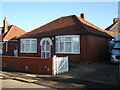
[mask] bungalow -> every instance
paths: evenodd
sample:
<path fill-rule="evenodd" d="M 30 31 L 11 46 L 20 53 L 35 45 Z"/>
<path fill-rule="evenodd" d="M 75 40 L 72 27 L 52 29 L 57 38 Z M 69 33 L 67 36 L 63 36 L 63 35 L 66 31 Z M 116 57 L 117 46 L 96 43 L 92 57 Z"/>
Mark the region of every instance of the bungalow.
<path fill-rule="evenodd" d="M 69 62 L 79 63 L 81 62 L 85 62 L 92 63 L 97 61 L 106 59 L 109 54 L 109 39 L 110 39 L 112 34 L 108 31 L 101 29 L 85 20 L 85 15 L 83 12 L 80 17 L 75 15 L 67 16 L 59 18 L 42 26 L 35 29 L 23 35 L 18 38 L 19 41 L 18 46 L 18 52 L 19 56 L 28 56 L 46 58 L 50 58 L 54 56 L 52 55 L 61 56 L 68 56 L 69 60 Z"/>
<path fill-rule="evenodd" d="M 21 35 L 27 33 L 25 31 L 14 25 L 8 25 L 8 20 L 7 22 L 6 16 L 3 21 L 3 27 L 0 27 L 0 54 L 2 54 L 7 55 L 5 54 L 9 55 L 13 55 L 14 50 L 17 49 L 17 39 L 16 38 Z"/>

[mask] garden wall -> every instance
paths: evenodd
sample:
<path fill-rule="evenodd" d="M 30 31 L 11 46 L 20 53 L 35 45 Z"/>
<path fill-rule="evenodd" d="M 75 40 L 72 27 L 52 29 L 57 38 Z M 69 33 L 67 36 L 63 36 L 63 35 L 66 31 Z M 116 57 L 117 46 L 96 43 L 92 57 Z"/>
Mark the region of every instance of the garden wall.
<path fill-rule="evenodd" d="M 18 71 L 29 72 L 43 74 L 53 74 L 53 66 L 52 68 L 53 64 L 52 66 L 53 62 L 52 64 L 52 58 L 49 59 L 37 57 L 22 57 L 8 56 L 2 56 L 2 67 L 3 69 L 12 70 Z"/>

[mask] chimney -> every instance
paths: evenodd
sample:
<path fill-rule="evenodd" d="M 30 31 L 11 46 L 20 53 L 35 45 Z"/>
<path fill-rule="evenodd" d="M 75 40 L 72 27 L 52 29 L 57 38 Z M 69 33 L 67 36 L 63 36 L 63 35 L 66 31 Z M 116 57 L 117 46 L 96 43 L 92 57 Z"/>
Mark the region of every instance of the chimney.
<path fill-rule="evenodd" d="M 114 18 L 113 21 L 113 23 L 115 23 L 119 21 L 119 18 Z"/>
<path fill-rule="evenodd" d="M 6 18 L 6 16 L 3 21 L 3 33 L 7 32 L 8 30 L 8 22 Z"/>
<path fill-rule="evenodd" d="M 81 16 L 81 18 L 86 19 L 86 17 L 85 13 L 82 13 Z"/>

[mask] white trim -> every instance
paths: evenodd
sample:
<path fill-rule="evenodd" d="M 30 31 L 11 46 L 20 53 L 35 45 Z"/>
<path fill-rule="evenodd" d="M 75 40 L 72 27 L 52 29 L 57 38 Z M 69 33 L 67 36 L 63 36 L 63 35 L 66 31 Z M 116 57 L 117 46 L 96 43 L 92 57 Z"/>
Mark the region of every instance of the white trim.
<path fill-rule="evenodd" d="M 28 39 L 20 39 L 20 53 L 37 53 L 37 39 L 30 38 Z M 30 41 L 30 48 L 29 46 L 30 50 L 31 51 L 29 51 L 24 50 L 23 52 L 22 48 L 22 44 L 21 41 L 25 41 L 28 40 Z M 32 40 L 35 40 L 36 42 L 36 51 L 32 51 L 32 45 L 31 47 L 32 43 Z M 24 43 L 25 45 L 26 47 L 26 42 Z"/>
<path fill-rule="evenodd" d="M 56 37 L 58 40 L 59 41 L 54 43 L 56 44 L 59 43 L 58 46 L 59 47 L 54 48 L 56 49 L 55 52 L 58 48 L 58 52 L 55 53 L 60 54 L 80 54 L 80 35 L 64 35 L 62 36 L 56 36 Z M 73 45 L 74 41 L 73 43 L 73 38 L 79 38 L 79 51 L 77 52 L 73 52 Z M 66 52 L 65 50 L 65 46 L 66 42 L 71 42 L 71 52 Z M 59 38 L 64 38 L 63 43 L 64 43 L 64 47 L 62 48 L 64 48 L 64 52 L 60 52 L 60 44 Z M 67 37 L 71 37 L 71 41 L 66 41 L 65 38 Z M 57 45 L 56 45 L 56 46 L 57 46 Z"/>
<path fill-rule="evenodd" d="M 8 52 L 8 41 L 6 41 L 6 52 Z"/>
<path fill-rule="evenodd" d="M 43 41 L 46 40 L 50 43 L 51 46 L 52 44 L 52 40 L 49 38 L 42 38 L 42 40 L 40 42 L 40 46 L 42 46 Z"/>
<path fill-rule="evenodd" d="M 51 50 L 52 40 L 49 38 L 42 38 L 41 42 L 40 40 L 41 52 L 41 58 L 47 58 L 46 55 L 48 53 L 49 53 L 49 57 L 51 57 Z M 50 50 L 48 51 L 46 51 L 46 48 L 45 49 L 45 51 L 42 51 L 43 46 L 42 45 L 45 40 L 45 47 L 46 47 L 46 41 L 48 41 L 50 45 Z M 45 53 L 45 57 L 43 57 L 43 53 Z"/>

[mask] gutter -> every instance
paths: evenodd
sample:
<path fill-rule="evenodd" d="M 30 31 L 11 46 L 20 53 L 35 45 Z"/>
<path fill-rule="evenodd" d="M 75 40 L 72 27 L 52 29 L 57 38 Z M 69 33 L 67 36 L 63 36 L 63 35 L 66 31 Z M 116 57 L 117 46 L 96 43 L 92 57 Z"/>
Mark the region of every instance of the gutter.
<path fill-rule="evenodd" d="M 106 39 L 112 38 L 112 36 L 110 37 L 107 36 L 94 33 L 89 32 L 87 33 L 80 33 L 68 34 L 64 34 L 56 35 L 44 36 L 32 37 L 27 37 L 19 38 L 17 39 L 30 38 L 43 38 L 52 37 L 64 35 L 91 35 L 104 38 L 108 38 Z"/>

